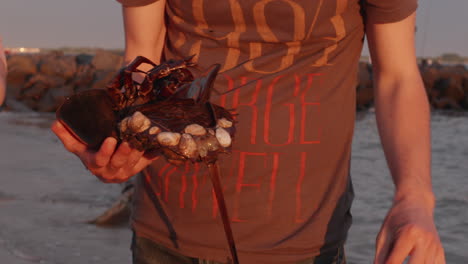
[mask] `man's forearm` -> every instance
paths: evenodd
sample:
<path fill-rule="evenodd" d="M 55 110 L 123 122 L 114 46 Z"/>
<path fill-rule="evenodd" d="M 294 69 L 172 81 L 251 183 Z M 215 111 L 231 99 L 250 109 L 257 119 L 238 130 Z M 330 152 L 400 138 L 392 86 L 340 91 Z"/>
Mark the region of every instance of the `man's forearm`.
<path fill-rule="evenodd" d="M 430 113 L 426 95 L 419 73 L 420 72 L 414 72 L 398 78 L 390 76 L 376 76 L 376 112 L 378 125 L 382 143 L 389 167 L 396 187 L 395 196 L 396 200 L 412 197 L 422 199 L 427 202 L 426 205 L 432 209 L 434 206 L 434 200 L 431 183 L 430 126 Z"/>
<path fill-rule="evenodd" d="M 136 56 L 144 56 L 156 63 L 160 63 L 161 56 L 163 49 L 166 30 L 164 23 L 164 10 L 166 1 L 161 0 L 147 6 L 135 7 L 123 7 L 123 13 L 125 37 L 125 52 L 124 59 L 126 64 L 130 63 Z"/>
<path fill-rule="evenodd" d="M 400 21 L 386 24 L 367 23 L 366 28 L 371 55 L 373 62 L 376 112 L 379 130 L 383 147 L 396 188 L 394 202 L 386 216 L 376 240 L 376 254 L 374 263 L 378 264 L 387 263 L 402 263 L 410 255 L 410 263 L 444 263 L 444 252 L 433 219 L 434 203 L 434 196 L 432 191 L 430 165 L 430 122 L 429 107 L 425 91 L 416 62 L 414 39 L 415 13 Z"/>

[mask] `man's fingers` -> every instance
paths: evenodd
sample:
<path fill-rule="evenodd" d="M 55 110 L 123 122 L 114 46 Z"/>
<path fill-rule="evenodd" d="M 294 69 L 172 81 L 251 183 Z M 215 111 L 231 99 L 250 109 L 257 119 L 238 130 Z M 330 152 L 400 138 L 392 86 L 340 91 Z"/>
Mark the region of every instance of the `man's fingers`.
<path fill-rule="evenodd" d="M 429 247 L 425 250 L 426 252 L 425 256 L 426 262 L 423 263 L 434 264 L 445 264 L 444 254 L 443 249 L 440 244 L 441 243 L 431 243 Z"/>
<path fill-rule="evenodd" d="M 86 145 L 85 145 L 76 139 L 60 122 L 56 120 L 51 126 L 51 130 L 55 133 L 62 143 L 67 150 L 75 154 L 81 153 L 82 152 L 86 150 Z"/>
<path fill-rule="evenodd" d="M 396 239 L 396 240 L 391 249 L 385 263 L 403 263 L 403 262 L 413 249 L 414 247 L 414 240 L 410 239 L 409 239 L 405 236 L 401 236 Z M 413 252 L 415 259 L 419 260 L 419 261 L 413 263 L 424 263 L 424 255 L 422 255 L 422 260 L 420 255 L 419 257 L 420 250 L 416 250 Z M 413 259 L 413 256 L 410 258 Z"/>
<path fill-rule="evenodd" d="M 428 263 L 432 263 L 433 259 L 432 258 L 431 262 L 426 262 L 426 254 L 424 253 L 428 253 L 422 248 L 416 248 L 411 254 L 408 264 L 413 264 Z M 404 257 L 403 260 L 400 262 L 403 263 Z M 399 263 L 397 262 L 396 262 L 394 263 Z"/>
<path fill-rule="evenodd" d="M 389 253 L 391 242 L 390 238 L 388 237 L 388 233 L 385 228 L 382 228 L 382 230 L 379 234 L 376 241 L 376 251 L 374 260 L 374 264 L 383 264 L 386 257 Z"/>
<path fill-rule="evenodd" d="M 424 254 L 425 262 L 423 263 L 432 264 L 436 264 L 438 252 L 438 248 L 436 244 L 431 244 L 430 246 L 426 248 L 425 252 L 427 252 Z"/>
<path fill-rule="evenodd" d="M 148 166 L 152 161 L 143 157 L 138 160 L 138 161 L 134 166 L 130 168 L 130 174 L 133 175 L 139 172 Z"/>
<path fill-rule="evenodd" d="M 117 144 L 117 140 L 115 138 L 109 137 L 105 139 L 97 153 L 95 153 L 94 159 L 92 165 L 98 168 L 104 167 L 108 165 L 113 153 L 114 153 Z"/>
<path fill-rule="evenodd" d="M 439 247 L 438 250 L 435 262 L 433 263 L 440 264 L 446 264 L 445 257 L 445 253 L 442 247 Z"/>
<path fill-rule="evenodd" d="M 115 152 L 110 160 L 110 168 L 116 169 L 122 167 L 127 163 L 129 156 L 132 151 L 132 150 L 127 142 L 123 142 L 118 148 L 116 152 Z"/>
<path fill-rule="evenodd" d="M 129 155 L 128 158 L 127 163 L 129 168 L 132 168 L 136 166 L 136 165 L 142 157 L 144 153 L 145 152 L 141 152 L 135 149 L 133 149 Z"/>
<path fill-rule="evenodd" d="M 108 178 L 101 177 L 101 179 L 104 178 L 106 183 L 121 183 L 126 181 L 132 177 L 140 171 L 151 163 L 151 161 L 147 159 L 143 158 L 139 158 L 134 166 L 130 166 L 124 165 L 126 166 L 116 169 L 116 170 L 115 174 L 111 177 L 106 177 Z"/>

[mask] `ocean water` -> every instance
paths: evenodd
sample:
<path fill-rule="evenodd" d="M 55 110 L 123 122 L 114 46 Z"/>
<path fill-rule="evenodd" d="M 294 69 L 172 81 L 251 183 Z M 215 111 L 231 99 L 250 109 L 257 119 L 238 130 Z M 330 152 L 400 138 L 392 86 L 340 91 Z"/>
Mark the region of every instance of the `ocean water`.
<path fill-rule="evenodd" d="M 446 254 L 447 263 L 454 264 L 468 263 L 468 114 L 460 113 L 439 112 L 432 115 L 432 170 L 433 188 L 437 201 L 435 213 L 435 220 Z M 380 143 L 374 113 L 361 113 L 356 124 L 352 156 L 352 177 L 356 194 L 352 209 L 353 219 L 353 224 L 350 231 L 346 248 L 349 263 L 373 263 L 375 239 L 386 213 L 390 206 L 393 192 L 393 186 Z"/>
<path fill-rule="evenodd" d="M 10 113 L 0 112 L 0 263 L 23 264 L 31 263 L 54 264 L 112 263 L 119 264 L 130 264 L 130 231 L 125 227 L 113 229 L 100 228 L 85 223 L 101 213 L 115 201 L 121 189 L 119 185 L 103 184 L 93 177 L 73 155 L 65 151 L 57 138 L 48 130 L 54 114 L 20 113 Z M 447 113 L 439 112 L 432 114 L 433 184 L 437 202 L 435 219 L 446 253 L 447 264 L 468 264 L 468 113 Z M 370 112 L 359 113 L 356 125 L 352 156 L 352 176 L 356 195 L 352 209 L 353 221 L 346 247 L 348 262 L 352 264 L 373 263 L 375 238 L 385 215 L 391 204 L 393 186 L 379 140 L 374 113 Z"/>

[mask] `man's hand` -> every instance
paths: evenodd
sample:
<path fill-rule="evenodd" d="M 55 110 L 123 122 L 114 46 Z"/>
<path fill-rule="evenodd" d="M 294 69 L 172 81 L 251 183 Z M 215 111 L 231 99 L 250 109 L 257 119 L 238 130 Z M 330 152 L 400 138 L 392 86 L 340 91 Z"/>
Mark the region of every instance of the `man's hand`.
<path fill-rule="evenodd" d="M 410 256 L 409 264 L 445 264 L 444 252 L 433 219 L 433 206 L 430 205 L 420 197 L 406 198 L 396 200 L 386 217 L 376 241 L 376 254 L 374 264 L 401 264 L 405 260 L 407 256 Z"/>
<path fill-rule="evenodd" d="M 97 152 L 88 150 L 86 146 L 73 137 L 59 121 L 55 121 L 51 128 L 53 131 L 61 141 L 66 149 L 79 157 L 88 170 L 102 181 L 108 183 L 118 183 L 127 181 L 127 180 L 150 164 L 153 160 L 145 158 L 142 152 L 132 149 L 126 142 L 122 143 L 116 150 L 117 140 L 110 137 L 105 140 Z"/>
<path fill-rule="evenodd" d="M 112 183 L 117 183 L 126 181 L 131 177 L 142 170 L 158 157 L 151 159 L 144 157 L 142 152 L 130 148 L 128 144 L 124 142 L 116 149 L 117 141 L 113 138 L 107 138 L 103 143 L 97 152 L 88 150 L 86 146 L 73 137 L 57 120 L 52 126 L 52 130 L 62 142 L 66 149 L 78 156 L 86 167 L 103 182 Z M 161 0 L 144 6 L 132 7 L 123 6 L 123 12 L 125 36 L 125 43 L 124 66 L 134 60 L 136 56 L 144 56 L 156 63 L 159 63 L 163 48 L 166 30 L 164 20 L 165 0 Z M 144 64 L 141 70 L 149 70 L 143 67 L 151 67 Z M 137 81 L 141 81 L 138 77 L 134 75 Z"/>

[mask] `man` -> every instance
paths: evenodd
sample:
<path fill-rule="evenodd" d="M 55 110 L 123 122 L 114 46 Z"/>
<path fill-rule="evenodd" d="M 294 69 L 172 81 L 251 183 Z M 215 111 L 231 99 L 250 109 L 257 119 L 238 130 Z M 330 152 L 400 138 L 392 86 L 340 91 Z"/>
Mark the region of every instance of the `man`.
<path fill-rule="evenodd" d="M 414 47 L 415 1 L 369 0 L 365 2 L 343 0 L 329 1 L 237 1 L 118 0 L 123 4 L 126 43 L 125 58 L 127 63 L 140 54 L 158 63 L 163 58 L 183 58 L 193 54 L 198 68 L 205 71 L 213 63 L 221 63 L 221 71 L 214 88 L 226 93 L 212 99 L 216 103 L 238 112 L 238 130 L 231 155 L 221 157 L 220 162 L 226 199 L 241 263 L 344 263 L 343 246 L 351 220 L 350 209 L 353 193 L 349 172 L 351 145 L 354 122 L 356 77 L 364 30 L 367 36 L 374 68 L 376 113 L 384 149 L 396 188 L 393 205 L 387 216 L 377 239 L 375 263 L 401 263 L 410 255 L 410 263 L 445 263 L 443 250 L 433 221 L 434 199 L 430 177 L 429 107 L 416 63 Z M 188 164 L 179 168 L 168 165 L 161 157 L 150 161 L 124 143 L 116 148 L 116 139 L 108 138 L 97 153 L 88 151 L 56 122 L 52 128 L 68 150 L 76 154 L 93 174 L 105 182 L 123 182 L 142 169 L 145 175 L 137 178 L 132 225 L 136 235 L 133 247 L 134 263 L 204 263 L 208 261 L 225 262 L 228 253 L 215 201 L 203 166 Z M 154 198 L 166 217 L 153 208 Z"/>

